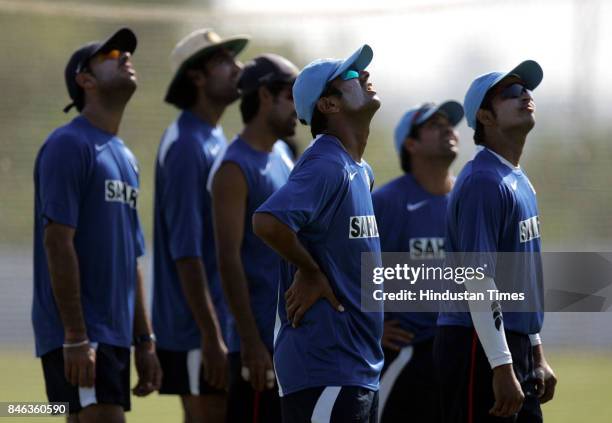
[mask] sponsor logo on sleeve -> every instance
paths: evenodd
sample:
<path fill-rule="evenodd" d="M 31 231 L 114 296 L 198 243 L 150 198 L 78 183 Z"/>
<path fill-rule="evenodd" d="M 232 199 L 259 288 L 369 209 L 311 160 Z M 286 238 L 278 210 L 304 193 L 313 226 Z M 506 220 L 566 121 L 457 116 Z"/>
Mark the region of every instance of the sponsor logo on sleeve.
<path fill-rule="evenodd" d="M 534 216 L 530 218 L 519 222 L 519 226 L 520 242 L 525 243 L 537 238 L 541 238 L 540 229 L 540 225 L 539 216 Z"/>
<path fill-rule="evenodd" d="M 133 209 L 137 209 L 137 202 L 139 191 L 137 188 L 131 186 L 120 180 L 105 180 L 105 201 L 110 202 L 119 202 L 127 205 Z"/>
<path fill-rule="evenodd" d="M 349 239 L 374 238 L 380 237 L 377 226 L 376 219 L 374 215 L 368 215 L 366 216 L 351 216 L 349 220 Z"/>

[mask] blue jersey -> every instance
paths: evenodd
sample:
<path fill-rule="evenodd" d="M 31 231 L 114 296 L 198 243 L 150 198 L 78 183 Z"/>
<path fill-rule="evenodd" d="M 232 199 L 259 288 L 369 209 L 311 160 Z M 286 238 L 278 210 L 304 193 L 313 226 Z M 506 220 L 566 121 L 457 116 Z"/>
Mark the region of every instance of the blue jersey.
<path fill-rule="evenodd" d="M 166 130 L 161 141 L 156 162 L 154 217 L 154 280 L 152 314 L 153 325 L 159 347 L 167 350 L 182 351 L 199 348 L 201 344 L 201 335 L 183 292 L 175 261 L 182 258 L 197 257 L 202 259 L 205 268 L 210 293 L 218 315 L 220 326 L 224 329 L 227 311 L 223 298 L 217 267 L 212 218 L 211 199 L 206 189 L 206 182 L 215 159 L 227 146 L 221 127 L 213 127 L 188 111 L 183 111 L 176 120 Z"/>
<path fill-rule="evenodd" d="M 79 264 L 81 301 L 88 337 L 92 341 L 128 348 L 131 344 L 135 301 L 135 287 L 138 257 L 144 254 L 144 241 L 137 212 L 139 185 L 138 167 L 135 157 L 119 138 L 93 126 L 86 118 L 79 116 L 68 124 L 55 130 L 41 147 L 35 163 L 34 292 L 32 314 L 37 356 L 63 346 L 64 330 L 53 294 L 43 241 L 45 227 L 50 221 L 75 228 L 74 244 Z"/>
<path fill-rule="evenodd" d="M 405 174 L 376 190 L 372 195 L 376 217 L 378 224 L 382 252 L 409 252 L 411 259 L 428 261 L 427 265 L 441 265 L 445 250 L 444 248 L 445 220 L 448 195 L 433 195 L 424 190 L 418 183 L 411 174 Z M 397 320 L 402 328 L 413 333 L 415 337 L 412 343 L 417 343 L 432 338 L 435 334 L 437 312 L 391 312 L 385 314 L 385 320 Z"/>
<path fill-rule="evenodd" d="M 221 160 L 221 164 L 231 162 L 239 166 L 245 178 L 248 192 L 244 220 L 244 233 L 241 248 L 241 259 L 245 275 L 248 282 L 250 302 L 251 308 L 262 340 L 269 350 L 273 350 L 273 334 L 276 314 L 277 296 L 281 258 L 257 236 L 253 233 L 252 222 L 252 216 L 256 209 L 286 182 L 293 166 L 288 147 L 283 141 L 276 141 L 270 154 L 256 150 L 238 136 L 230 145 Z M 235 352 L 240 351 L 240 338 L 234 321 L 232 317 L 228 321 L 228 351 Z"/>
<path fill-rule="evenodd" d="M 299 327 L 294 329 L 286 318 L 284 294 L 292 282 L 294 269 L 284 266 L 279 291 L 274 356 L 274 362 L 281 395 L 317 386 L 359 386 L 377 391 L 383 362 L 383 354 L 380 344 L 383 326 L 382 303 L 379 312 L 361 312 L 361 252 L 380 253 L 380 245 L 370 192 L 373 181 L 373 172 L 367 162 L 356 163 L 348 154 L 338 139 L 328 135 L 318 137 L 298 161 L 286 185 L 273 195 L 257 211 L 273 215 L 296 232 L 301 242 L 317 262 L 328 279 L 335 294 L 346 310 L 342 313 L 334 309 L 327 300 L 320 299 L 306 312 Z"/>
<path fill-rule="evenodd" d="M 541 244 L 538 209 L 535 191 L 526 175 L 521 168 L 513 166 L 500 156 L 487 149 L 482 149 L 473 160 L 467 163 L 458 177 L 450 197 L 447 215 L 447 252 L 479 252 L 477 265 L 485 266 L 485 274 L 495 280 L 498 288 L 505 287 L 515 292 L 527 292 L 540 303 L 542 280 L 542 268 L 540 256 Z M 504 312 L 504 323 L 505 329 L 525 334 L 534 334 L 540 331 L 543 320 L 543 312 Z M 450 311 L 440 311 L 438 325 L 451 325 L 472 326 L 470 313 Z M 496 252 L 526 253 L 516 256 L 512 270 L 497 268 Z"/>

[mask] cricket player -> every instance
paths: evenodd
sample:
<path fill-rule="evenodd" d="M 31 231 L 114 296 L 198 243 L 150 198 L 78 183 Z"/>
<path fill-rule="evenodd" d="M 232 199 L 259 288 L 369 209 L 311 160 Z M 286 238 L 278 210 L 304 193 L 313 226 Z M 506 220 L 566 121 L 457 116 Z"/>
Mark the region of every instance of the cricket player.
<path fill-rule="evenodd" d="M 287 183 L 261 206 L 254 215 L 254 231 L 287 261 L 281 280 L 275 331 L 274 363 L 280 391 L 283 422 L 302 423 L 314 421 L 339 422 L 377 422 L 378 378 L 384 362 L 380 344 L 383 325 L 382 304 L 378 312 L 362 313 L 360 280 L 361 252 L 373 253 L 380 262 L 380 245 L 371 196 L 373 172 L 363 158 L 371 120 L 381 104 L 366 69 L 374 54 L 368 45 L 363 45 L 346 60 L 324 59 L 313 61 L 301 71 L 294 85 L 293 95 L 299 120 L 310 126 L 314 140 L 298 161 Z"/>
<path fill-rule="evenodd" d="M 418 260 L 432 266 L 442 264 L 444 256 L 445 219 L 448 197 L 454 181 L 449 169 L 458 152 L 458 135 L 454 128 L 462 120 L 464 113 L 460 103 L 450 100 L 439 105 L 427 103 L 411 109 L 403 115 L 395 130 L 394 142 L 404 174 L 376 190 L 372 195 L 380 237 L 382 252 L 408 252 L 411 259 Z M 386 312 L 382 343 L 385 356 L 385 364 L 381 380 L 379 414 L 383 423 L 413 421 L 435 423 L 439 417 L 439 393 L 433 377 L 434 367 L 432 350 L 438 312 L 416 312 Z"/>
<path fill-rule="evenodd" d="M 535 61 L 527 60 L 508 72 L 491 72 L 474 79 L 466 94 L 464 104 L 467 123 L 473 129 L 478 151 L 474 159 L 466 164 L 457 179 L 449 200 L 447 219 L 447 251 L 478 253 L 477 264 L 485 268 L 485 279 L 468 279 L 465 283 L 466 291 L 477 293 L 517 284 L 522 291 L 536 298 L 541 295 L 542 273 L 540 257 L 541 241 L 536 192 L 519 163 L 529 133 L 535 125 L 535 105 L 532 92 L 540 83 L 543 77 L 542 69 Z M 469 313 L 445 309 L 440 312 L 438 320 L 439 329 L 434 346 L 434 355 L 441 383 L 443 422 L 542 422 L 541 404 L 553 399 L 556 381 L 555 375 L 545 359 L 539 335 L 543 320 L 543 311 L 504 313 L 499 302 L 486 300 L 483 308 L 478 308 L 478 301 L 469 301 Z M 514 253 L 520 265 L 510 271 L 500 265 L 497 253 Z"/>
<path fill-rule="evenodd" d="M 180 109 L 180 115 L 164 132 L 159 148 L 156 163 L 154 226 L 154 264 L 153 323 L 158 339 L 158 356 L 165 374 L 160 393 L 180 396 L 186 422 L 223 422 L 225 418 L 227 375 L 227 353 L 223 328 L 227 312 L 223 299 L 217 269 L 212 217 L 211 199 L 206 189 L 206 182 L 215 159 L 226 147 L 226 140 L 219 122 L 226 108 L 239 97 L 237 85 L 241 67 L 236 57 L 248 44 L 248 36 L 236 36 L 223 39 L 210 29 L 200 29 L 189 34 L 178 43 L 170 55 L 174 74 L 164 100 Z"/>
<path fill-rule="evenodd" d="M 246 64 L 238 85 L 242 96 L 240 106 L 244 128 L 229 146 L 221 159 L 211 184 L 219 267 L 223 288 L 233 317 L 229 321 L 227 338 L 229 351 L 230 377 L 227 416 L 227 422 L 280 422 L 280 404 L 272 365 L 273 339 L 281 258 L 252 232 L 252 216 L 254 211 L 286 182 L 293 165 L 290 148 L 280 139 L 294 135 L 297 121 L 291 88 L 299 71 L 296 66 L 283 57 L 265 53 Z"/>
<path fill-rule="evenodd" d="M 133 392 L 142 397 L 159 388 L 162 373 L 155 352 L 155 342 L 145 310 L 143 279 L 136 259 L 144 254 L 144 240 L 137 212 L 139 189 L 138 166 L 135 157 L 117 135 L 125 107 L 138 85 L 131 59 L 137 44 L 136 35 L 129 29 L 123 27 L 103 42 L 90 42 L 74 52 L 65 69 L 65 80 L 72 102 L 64 110 L 75 107 L 80 114 L 69 123 L 53 131 L 39 151 L 35 165 L 34 295 L 32 313 L 37 356 L 41 357 L 47 395 L 49 402 L 68 402 L 70 415 L 67 421 L 92 422 L 96 421 L 124 422 L 124 412 L 130 410 L 130 346 L 135 343 L 135 359 L 139 380 Z"/>

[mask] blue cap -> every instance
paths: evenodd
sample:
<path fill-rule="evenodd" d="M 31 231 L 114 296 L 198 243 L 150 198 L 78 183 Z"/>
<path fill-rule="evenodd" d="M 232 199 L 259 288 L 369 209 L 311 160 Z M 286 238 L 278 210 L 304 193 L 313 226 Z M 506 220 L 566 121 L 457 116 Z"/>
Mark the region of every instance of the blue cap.
<path fill-rule="evenodd" d="M 425 103 L 411 109 L 403 115 L 395 129 L 394 136 L 394 140 L 396 151 L 400 153 L 405 140 L 412 130 L 413 126 L 422 124 L 435 114 L 439 112 L 443 113 L 448 119 L 453 128 L 461 121 L 464 115 L 464 111 L 462 105 L 458 102 L 453 100 L 449 100 L 439 105 L 432 103 Z"/>
<path fill-rule="evenodd" d="M 329 81 L 333 80 L 345 71 L 351 69 L 361 72 L 368 66 L 372 59 L 373 55 L 373 51 L 369 45 L 365 44 L 345 60 L 337 59 L 318 59 L 305 66 L 298 75 L 293 87 L 293 94 L 295 106 L 298 118 L 305 124 L 310 125 L 314 108 Z"/>
<path fill-rule="evenodd" d="M 508 76 L 516 76 L 524 82 L 526 89 L 533 90 L 539 85 L 543 78 L 543 71 L 539 64 L 532 60 L 526 60 L 507 73 L 497 72 L 493 72 L 482 75 L 475 79 L 470 86 L 465 96 L 464 102 L 465 114 L 468 126 L 474 129 L 476 128 L 476 115 L 480 107 L 485 96 L 489 89 Z"/>

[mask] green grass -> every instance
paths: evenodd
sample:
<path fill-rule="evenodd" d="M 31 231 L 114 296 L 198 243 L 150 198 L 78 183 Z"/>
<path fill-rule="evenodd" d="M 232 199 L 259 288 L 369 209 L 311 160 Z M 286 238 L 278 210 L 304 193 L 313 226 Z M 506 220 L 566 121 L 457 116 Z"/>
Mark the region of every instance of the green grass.
<path fill-rule="evenodd" d="M 555 423 L 573 423 L 577 422 L 606 423 L 611 421 L 612 415 L 612 354 L 608 353 L 555 351 L 547 353 L 549 361 L 557 373 L 559 383 L 556 398 L 550 403 L 543 406 L 545 421 Z M 46 401 L 40 362 L 27 351 L 5 351 L 0 353 L 0 401 Z M 128 422 L 181 422 L 182 416 L 178 399 L 173 397 L 154 395 L 143 399 L 132 397 L 132 410 L 128 415 Z M 36 422 L 58 422 L 59 418 L 36 418 Z M 27 420 L 22 418 L 12 419 L 3 418 L 2 422 L 14 421 L 20 423 Z"/>

